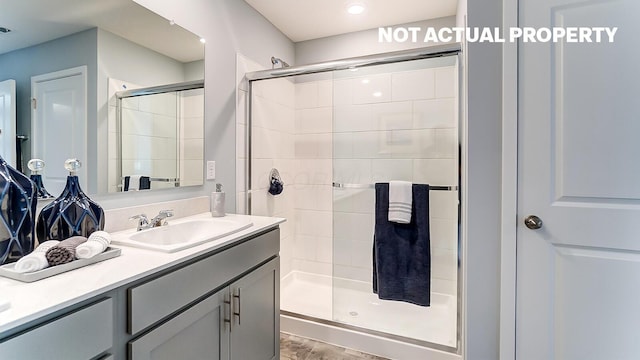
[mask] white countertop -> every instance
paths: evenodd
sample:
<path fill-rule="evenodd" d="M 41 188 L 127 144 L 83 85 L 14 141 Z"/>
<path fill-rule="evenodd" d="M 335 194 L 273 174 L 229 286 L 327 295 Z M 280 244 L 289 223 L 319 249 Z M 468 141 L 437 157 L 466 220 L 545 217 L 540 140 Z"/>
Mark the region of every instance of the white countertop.
<path fill-rule="evenodd" d="M 0 277 L 0 292 L 2 299 L 9 302 L 10 308 L 0 312 L 0 333 L 6 331 L 90 298 L 175 265 L 184 262 L 282 223 L 286 219 L 243 215 L 227 215 L 227 217 L 246 217 L 251 219 L 253 226 L 222 238 L 173 253 L 166 253 L 124 246 L 112 245 L 122 250 L 121 256 L 93 264 L 32 283 L 25 283 Z M 210 217 L 210 212 L 189 217 L 194 218 Z"/>

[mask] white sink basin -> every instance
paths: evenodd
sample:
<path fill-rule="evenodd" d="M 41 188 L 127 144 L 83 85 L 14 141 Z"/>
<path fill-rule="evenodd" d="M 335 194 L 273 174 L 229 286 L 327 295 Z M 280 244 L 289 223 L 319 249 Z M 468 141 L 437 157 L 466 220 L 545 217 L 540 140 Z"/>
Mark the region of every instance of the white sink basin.
<path fill-rule="evenodd" d="M 122 245 L 135 247 L 171 253 L 218 239 L 250 227 L 253 225 L 249 218 L 239 217 L 208 218 L 201 217 L 193 219 L 170 220 L 168 225 L 139 231 L 131 230 L 113 234 L 112 243 Z"/>

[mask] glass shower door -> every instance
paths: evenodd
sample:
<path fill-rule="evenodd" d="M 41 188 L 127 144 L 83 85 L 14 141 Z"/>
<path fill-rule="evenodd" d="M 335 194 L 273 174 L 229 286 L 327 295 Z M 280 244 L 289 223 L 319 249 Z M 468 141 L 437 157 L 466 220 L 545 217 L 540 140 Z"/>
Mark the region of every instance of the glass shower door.
<path fill-rule="evenodd" d="M 439 345 L 445 348 L 455 348 L 457 339 L 458 219 L 459 144 L 458 133 L 457 57 L 453 56 L 338 71 L 333 72 L 333 121 L 332 132 L 333 154 L 333 242 L 332 315 L 334 321 L 364 329 L 373 333 L 384 333 L 416 341 Z M 453 191 L 429 191 L 430 254 L 431 272 L 425 275 L 425 281 L 415 284 L 430 291 L 431 304 L 427 307 L 401 301 L 380 300 L 372 290 L 373 268 L 373 256 L 376 202 L 374 183 L 387 183 L 393 180 L 402 180 L 420 184 L 452 187 Z M 384 254 L 393 257 L 412 257 L 416 254 Z"/>

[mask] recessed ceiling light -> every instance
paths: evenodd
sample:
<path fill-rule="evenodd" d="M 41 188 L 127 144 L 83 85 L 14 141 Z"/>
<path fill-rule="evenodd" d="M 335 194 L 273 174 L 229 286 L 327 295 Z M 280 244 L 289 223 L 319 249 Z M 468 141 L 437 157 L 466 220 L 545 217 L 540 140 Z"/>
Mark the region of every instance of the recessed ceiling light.
<path fill-rule="evenodd" d="M 206 40 L 204 38 L 200 38 L 200 42 L 204 44 L 205 42 L 206 44 Z"/>
<path fill-rule="evenodd" d="M 374 92 L 372 95 L 375 97 L 380 97 L 382 96 L 382 92 L 381 92 L 377 91 L 379 92 Z"/>
<path fill-rule="evenodd" d="M 363 84 L 367 84 L 370 83 L 370 80 L 368 79 L 364 79 L 360 82 Z"/>
<path fill-rule="evenodd" d="M 365 9 L 364 5 L 359 3 L 357 4 L 352 4 L 348 6 L 347 11 L 350 14 L 354 15 L 358 15 L 363 13 Z"/>

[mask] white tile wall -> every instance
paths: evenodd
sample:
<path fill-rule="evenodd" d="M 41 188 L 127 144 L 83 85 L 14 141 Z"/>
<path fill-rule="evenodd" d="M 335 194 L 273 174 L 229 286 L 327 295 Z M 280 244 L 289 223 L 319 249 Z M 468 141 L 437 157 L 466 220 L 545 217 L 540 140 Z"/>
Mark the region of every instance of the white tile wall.
<path fill-rule="evenodd" d="M 353 104 L 366 104 L 379 103 L 391 101 L 392 98 L 391 93 L 392 89 L 391 82 L 391 74 L 384 74 L 382 75 L 375 75 L 351 79 L 351 87 L 353 95 Z"/>
<path fill-rule="evenodd" d="M 330 133 L 332 128 L 332 107 L 320 107 L 322 108 L 299 109 L 296 111 L 295 118 L 295 133 L 298 134 L 321 133 Z"/>
<path fill-rule="evenodd" d="M 374 123 L 373 124 L 373 130 L 401 130 L 406 129 L 413 130 L 412 102 L 405 101 L 407 102 L 392 102 L 379 104 L 375 104 L 371 106 Z"/>
<path fill-rule="evenodd" d="M 393 101 L 417 100 L 422 99 L 429 99 L 435 97 L 435 74 L 433 69 L 423 69 L 425 70 L 410 71 L 394 73 L 392 76 L 392 81 Z"/>
<path fill-rule="evenodd" d="M 455 99 L 451 98 L 442 98 L 444 99 L 422 100 L 413 102 L 414 126 L 416 128 L 455 128 L 457 124 L 456 109 Z"/>

